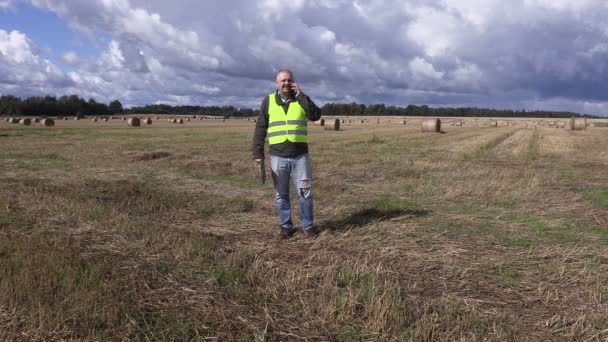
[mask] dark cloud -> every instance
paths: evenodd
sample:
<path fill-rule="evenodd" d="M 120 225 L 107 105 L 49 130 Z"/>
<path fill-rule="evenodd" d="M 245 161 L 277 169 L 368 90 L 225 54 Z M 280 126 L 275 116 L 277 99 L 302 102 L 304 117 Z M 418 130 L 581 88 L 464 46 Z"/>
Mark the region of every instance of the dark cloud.
<path fill-rule="evenodd" d="M 563 109 L 603 114 L 607 106 L 608 52 L 608 25 L 604 24 L 608 9 L 601 0 L 518 0 L 507 2 L 496 0 L 389 0 L 383 1 L 301 0 L 291 1 L 288 6 L 277 0 L 181 1 L 177 4 L 159 0 L 115 0 L 93 1 L 59 0 L 31 0 L 34 5 L 56 13 L 75 30 L 91 37 L 106 36 L 111 40 L 97 59 L 84 58 L 71 51 L 63 51 L 63 61 L 76 69 L 67 73 L 39 57 L 33 48 L 26 49 L 37 62 L 10 61 L 0 54 L 0 71 L 4 73 L 30 69 L 38 72 L 38 84 L 61 85 L 60 91 L 77 90 L 98 96 L 101 101 L 119 98 L 125 103 L 138 104 L 157 102 L 231 105 L 257 107 L 260 97 L 273 88 L 272 79 L 276 70 L 285 67 L 291 68 L 304 90 L 320 102 L 343 102 L 384 103 L 396 105 L 421 104 L 444 106 L 470 106 L 521 109 Z M 29 87 L 18 78 L 3 76 L 0 84 L 6 92 L 8 85 Z"/>

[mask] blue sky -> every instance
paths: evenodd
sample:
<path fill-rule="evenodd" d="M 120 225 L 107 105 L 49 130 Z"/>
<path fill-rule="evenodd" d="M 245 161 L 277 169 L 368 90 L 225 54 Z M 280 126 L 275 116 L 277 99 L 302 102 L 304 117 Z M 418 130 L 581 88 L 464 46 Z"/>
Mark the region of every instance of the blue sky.
<path fill-rule="evenodd" d="M 106 102 L 117 99 L 127 106 L 154 103 L 209 105 L 227 105 L 256 108 L 265 94 L 273 89 L 272 79 L 276 70 L 285 67 L 292 69 L 303 90 L 320 105 L 329 102 L 385 103 L 391 105 L 461 106 L 537 110 L 560 110 L 601 115 L 608 113 L 608 26 L 604 19 L 608 14 L 608 2 L 597 0 L 515 0 L 507 2 L 495 0 L 387 0 L 383 1 L 295 0 L 286 5 L 278 0 L 257 0 L 209 1 L 183 0 L 176 3 L 158 0 L 0 0 L 0 93 L 20 96 L 77 94 Z"/>
<path fill-rule="evenodd" d="M 74 51 L 83 56 L 90 58 L 96 58 L 104 47 L 103 44 L 105 38 L 107 45 L 107 37 L 92 38 L 73 30 L 68 26 L 67 22 L 58 17 L 54 12 L 38 8 L 26 2 L 22 2 L 14 5 L 11 9 L 0 10 L 0 29 L 7 31 L 11 31 L 16 30 L 26 34 L 36 45 L 40 56 L 50 60 L 60 66 L 65 70 L 72 70 L 71 67 L 63 62 L 62 57 L 64 51 Z"/>

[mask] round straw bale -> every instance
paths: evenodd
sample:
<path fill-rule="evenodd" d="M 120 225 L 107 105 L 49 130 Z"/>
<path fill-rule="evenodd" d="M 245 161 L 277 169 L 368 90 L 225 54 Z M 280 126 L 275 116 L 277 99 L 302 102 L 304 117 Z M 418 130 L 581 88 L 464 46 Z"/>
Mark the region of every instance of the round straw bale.
<path fill-rule="evenodd" d="M 338 119 L 333 119 L 335 120 L 330 120 L 324 124 L 324 129 L 327 130 L 333 130 L 338 131 L 340 128 L 340 120 Z"/>
<path fill-rule="evenodd" d="M 18 124 L 20 120 L 17 118 L 12 118 L 8 121 L 13 124 Z"/>
<path fill-rule="evenodd" d="M 498 122 L 496 121 L 490 121 L 489 126 L 492 127 L 496 127 L 498 126 Z"/>
<path fill-rule="evenodd" d="M 323 126 L 325 125 L 325 119 L 323 118 L 319 119 L 321 120 L 314 121 L 315 126 L 316 125 Z"/>
<path fill-rule="evenodd" d="M 18 122 L 21 124 L 27 126 L 31 125 L 32 121 L 30 118 L 23 118 Z"/>
<path fill-rule="evenodd" d="M 46 127 L 50 127 L 55 125 L 54 120 L 49 118 L 45 118 L 40 121 L 40 124 Z"/>
<path fill-rule="evenodd" d="M 63 117 L 64 122 L 66 120 L 68 120 L 68 117 Z"/>
<path fill-rule="evenodd" d="M 406 125 L 407 121 L 408 120 L 403 120 L 403 125 Z"/>
<path fill-rule="evenodd" d="M 129 126 L 135 127 L 140 126 L 140 119 L 136 117 L 131 117 L 133 118 L 129 118 L 127 122 Z"/>
<path fill-rule="evenodd" d="M 433 132 L 437 133 L 440 132 L 441 126 L 441 120 L 439 119 L 424 119 L 422 122 L 422 132 Z"/>
<path fill-rule="evenodd" d="M 98 120 L 98 118 L 94 118 L 90 120 L 93 122 L 97 122 Z"/>
<path fill-rule="evenodd" d="M 187 118 L 186 121 L 189 122 L 190 122 L 190 118 Z"/>
<path fill-rule="evenodd" d="M 143 120 L 144 123 L 148 125 L 151 125 L 152 124 L 152 120 L 151 118 L 147 118 Z"/>
<path fill-rule="evenodd" d="M 571 118 L 570 125 L 570 129 L 573 130 L 585 130 L 587 126 L 586 122 L 586 118 Z"/>
<path fill-rule="evenodd" d="M 33 119 L 34 124 L 35 123 L 39 123 L 40 122 L 40 118 L 37 117 Z"/>
<path fill-rule="evenodd" d="M 362 125 L 365 121 L 364 120 L 360 120 L 360 122 Z"/>
<path fill-rule="evenodd" d="M 81 119 L 79 118 L 81 117 L 77 116 L 72 119 L 77 121 Z"/>
<path fill-rule="evenodd" d="M 180 124 L 183 124 L 184 122 L 184 120 L 180 118 L 179 120 L 178 118 L 176 122 Z"/>

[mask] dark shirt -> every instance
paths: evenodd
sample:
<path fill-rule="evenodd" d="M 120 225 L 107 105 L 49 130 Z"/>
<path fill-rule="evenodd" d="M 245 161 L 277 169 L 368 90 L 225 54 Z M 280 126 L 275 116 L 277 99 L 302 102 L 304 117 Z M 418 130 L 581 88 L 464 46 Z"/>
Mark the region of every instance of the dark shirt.
<path fill-rule="evenodd" d="M 253 141 L 253 159 L 264 159 L 264 145 L 267 134 L 269 117 L 268 111 L 269 105 L 269 96 L 266 96 L 262 102 L 259 116 L 257 120 Z M 303 109 L 309 121 L 318 121 L 321 117 L 321 111 L 308 96 L 301 92 L 296 97 L 292 97 L 289 102 L 283 103 L 279 95 L 276 91 L 276 102 L 280 107 L 281 105 L 286 115 L 291 102 L 297 101 Z M 308 152 L 308 144 L 286 141 L 282 143 L 270 145 L 270 154 L 275 156 L 284 157 L 294 157 Z"/>

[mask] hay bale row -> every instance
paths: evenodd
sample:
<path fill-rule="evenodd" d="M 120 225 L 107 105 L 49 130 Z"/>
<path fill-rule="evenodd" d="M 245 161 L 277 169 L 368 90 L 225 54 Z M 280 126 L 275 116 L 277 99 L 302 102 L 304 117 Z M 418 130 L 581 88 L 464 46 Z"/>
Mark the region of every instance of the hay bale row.
<path fill-rule="evenodd" d="M 40 124 L 46 127 L 51 127 L 55 125 L 55 124 L 54 120 L 49 118 L 45 118 L 40 121 Z"/>
<path fill-rule="evenodd" d="M 136 127 L 140 126 L 140 119 L 136 117 L 132 117 L 127 120 L 128 125 L 132 127 Z"/>
<path fill-rule="evenodd" d="M 25 126 L 29 126 L 33 123 L 38 123 L 44 126 L 54 126 L 54 121 L 53 119 L 45 118 L 42 119 L 38 118 L 33 119 L 29 118 L 6 118 L 5 121 L 12 124 L 20 124 Z"/>
<path fill-rule="evenodd" d="M 329 120 L 329 122 L 324 122 L 324 124 L 323 125 L 325 130 L 333 130 L 337 131 L 340 130 L 340 121 L 339 119 L 335 119 L 333 120 Z"/>
<path fill-rule="evenodd" d="M 424 119 L 421 124 L 422 128 L 422 132 L 430 132 L 439 133 L 441 130 L 441 120 L 439 119 Z"/>
<path fill-rule="evenodd" d="M 570 129 L 573 130 L 586 130 L 587 124 L 587 119 L 585 118 L 571 118 L 570 123 Z"/>

